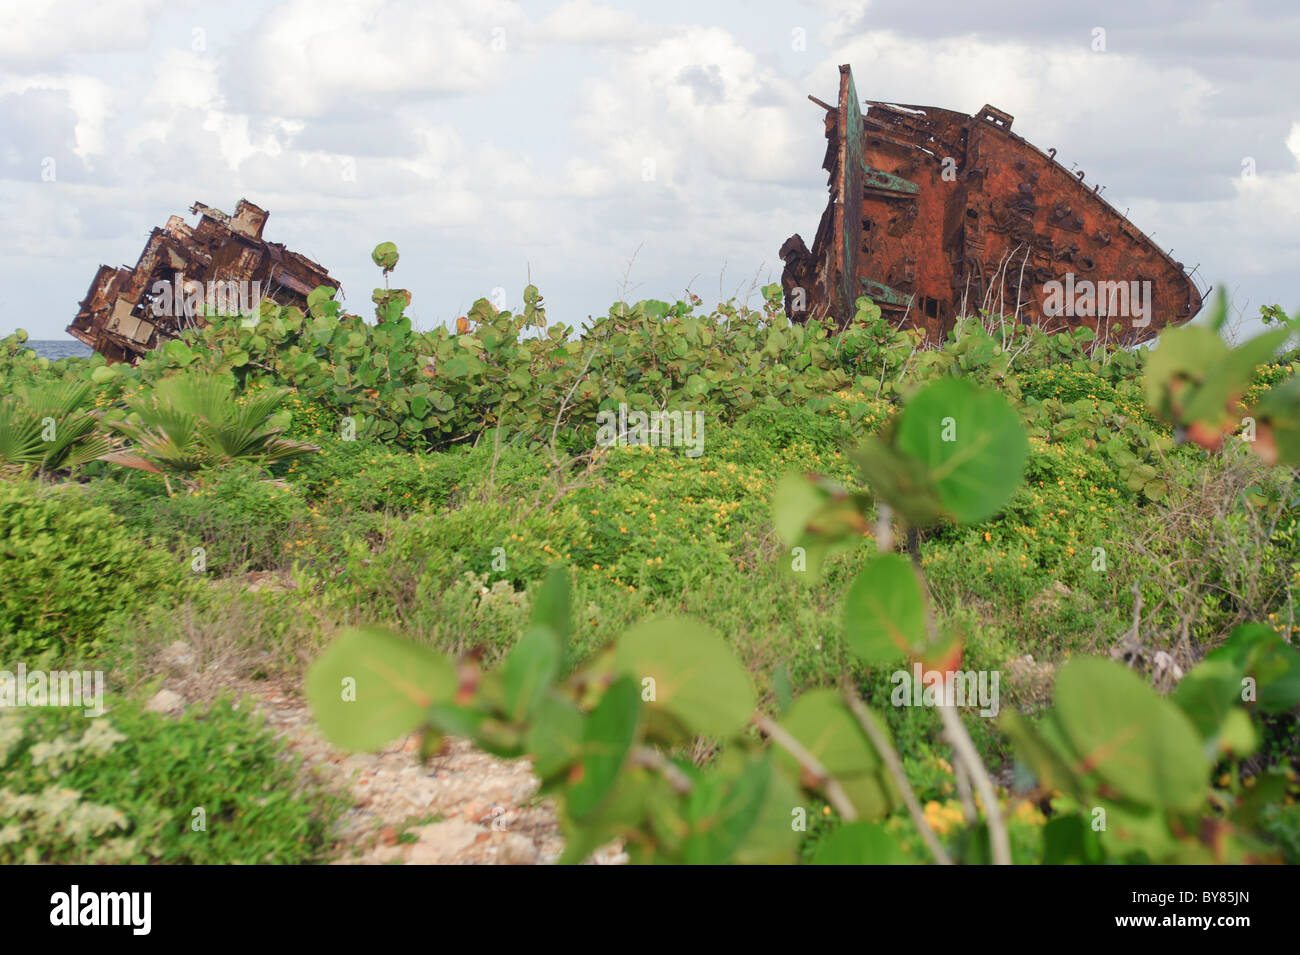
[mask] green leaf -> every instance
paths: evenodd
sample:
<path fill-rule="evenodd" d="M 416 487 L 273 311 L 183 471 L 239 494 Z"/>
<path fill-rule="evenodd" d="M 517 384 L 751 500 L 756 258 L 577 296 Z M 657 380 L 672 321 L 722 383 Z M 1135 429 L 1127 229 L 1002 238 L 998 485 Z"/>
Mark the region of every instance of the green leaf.
<path fill-rule="evenodd" d="M 535 626 L 528 630 L 507 656 L 502 667 L 502 675 L 508 720 L 515 723 L 524 722 L 534 711 L 560 673 L 562 662 L 562 649 L 559 639 L 549 626 Z"/>
<path fill-rule="evenodd" d="M 1243 666 L 1225 657 L 1206 658 L 1183 677 L 1169 698 L 1186 714 L 1203 740 L 1214 740 L 1227 717 L 1241 702 Z"/>
<path fill-rule="evenodd" d="M 921 653 L 926 643 L 925 607 L 916 576 L 908 560 L 900 555 L 891 553 L 878 556 L 863 567 L 852 584 L 845 600 L 844 620 L 846 637 L 851 651 L 867 664 L 888 664 L 906 656 Z"/>
<path fill-rule="evenodd" d="M 793 703 L 794 697 L 788 666 L 784 663 L 779 663 L 773 672 L 772 681 L 772 687 L 778 711 L 782 716 L 788 711 Z"/>
<path fill-rule="evenodd" d="M 527 749 L 532 759 L 533 771 L 544 782 L 578 761 L 582 754 L 583 727 L 584 717 L 578 708 L 566 700 L 551 696 L 544 698 L 536 709 L 526 737 Z"/>
<path fill-rule="evenodd" d="M 683 845 L 684 862 L 693 865 L 717 865 L 731 862 L 733 855 L 758 821 L 769 784 L 773 776 L 772 766 L 766 758 L 751 759 L 739 772 L 716 771 L 698 778 L 688 797 L 685 818 L 691 830 Z"/>
<path fill-rule="evenodd" d="M 182 366 L 188 365 L 197 357 L 189 346 L 184 342 L 178 339 L 174 339 L 167 342 L 162 349 L 164 355 L 171 361 Z"/>
<path fill-rule="evenodd" d="M 788 544 L 799 543 L 810 521 L 826 504 L 827 496 L 801 474 L 787 474 L 779 480 L 774 493 L 772 504 L 774 526 L 780 538 Z"/>
<path fill-rule="evenodd" d="M 579 778 L 572 784 L 568 792 L 567 807 L 573 818 L 579 822 L 597 812 L 616 782 L 636 735 L 639 719 L 639 695 L 637 685 L 631 677 L 625 675 L 611 685 L 588 717 L 583 728 L 582 755 Z"/>
<path fill-rule="evenodd" d="M 902 454 L 873 436 L 869 437 L 850 453 L 865 480 L 875 494 L 890 505 L 908 524 L 918 527 L 930 526 L 942 518 L 943 506 L 924 465 L 909 454 Z"/>
<path fill-rule="evenodd" d="M 1020 485 L 1028 453 L 1028 443 L 1017 411 L 998 393 L 977 388 L 958 378 L 944 378 L 924 388 L 907 403 L 899 422 L 895 447 L 925 465 L 943 507 L 958 521 L 975 524 L 997 513 Z"/>
<path fill-rule="evenodd" d="M 756 700 L 751 678 L 720 637 L 704 624 L 686 617 L 671 617 L 647 621 L 634 626 L 618 640 L 615 650 L 615 671 L 633 676 L 651 712 L 661 709 L 680 722 L 690 733 L 720 738 L 731 737 L 745 728 L 754 712 Z"/>
<path fill-rule="evenodd" d="M 1222 729 L 1216 739 L 1219 752 L 1239 759 L 1247 757 L 1254 753 L 1259 744 L 1259 737 L 1248 714 L 1242 708 L 1233 708 L 1223 722 Z"/>
<path fill-rule="evenodd" d="M 1143 374 L 1143 388 L 1147 404 L 1167 420 L 1176 423 L 1189 423 L 1197 413 L 1203 413 L 1217 420 L 1222 416 L 1231 390 L 1226 378 L 1219 373 L 1227 362 L 1229 350 L 1216 331 L 1200 326 L 1185 326 L 1168 330 L 1161 335 L 1159 347 L 1149 354 Z M 1173 386 L 1180 380 L 1183 391 L 1173 392 Z M 1195 403 L 1191 411 L 1186 409 Z"/>
<path fill-rule="evenodd" d="M 382 268 L 385 272 L 390 271 L 396 266 L 399 256 L 396 245 L 391 242 L 383 242 L 376 246 L 372 252 L 372 259 L 376 265 Z"/>
<path fill-rule="evenodd" d="M 635 838 L 640 835 L 647 813 L 655 800 L 663 797 L 667 784 L 661 777 L 643 768 L 634 767 L 626 769 L 616 777 L 601 803 L 595 810 L 578 820 L 570 812 L 561 817 L 565 840 L 565 851 L 557 863 L 562 865 L 580 863 L 599 847 L 616 838 L 624 838 L 630 856 L 637 859 Z"/>
<path fill-rule="evenodd" d="M 834 690 L 814 690 L 799 697 L 779 724 L 820 762 L 827 772 L 837 779 L 861 817 L 868 820 L 883 817 L 897 801 L 896 792 L 880 757 L 854 717 Z M 773 750 L 777 765 L 798 776 L 800 772 L 798 761 L 781 747 Z M 887 739 L 888 729 L 873 715 L 879 730 Z"/>
<path fill-rule="evenodd" d="M 457 682 L 452 662 L 437 653 L 378 627 L 347 631 L 313 663 L 306 677 L 306 693 L 322 732 L 338 747 L 350 751 L 377 750 L 417 728 L 424 720 L 427 709 L 435 703 L 453 699 Z"/>
<path fill-rule="evenodd" d="M 1256 704 L 1265 713 L 1283 713 L 1300 704 L 1300 654 L 1269 627 L 1263 624 L 1253 623 L 1236 627 L 1224 645 L 1207 655 L 1205 663 L 1221 660 L 1230 660 L 1238 666 L 1242 676 L 1248 675 L 1255 680 Z M 1239 681 L 1237 689 L 1237 701 L 1251 702 L 1242 698 L 1242 687 Z"/>
<path fill-rule="evenodd" d="M 1251 414 L 1257 419 L 1256 449 L 1267 462 L 1292 467 L 1300 467 L 1300 377 L 1293 377 L 1287 381 L 1272 388 L 1264 394 Z"/>
<path fill-rule="evenodd" d="M 769 777 L 763 802 L 750 830 L 734 853 L 733 861 L 737 864 L 784 864 L 792 862 L 804 835 L 792 826 L 792 810 L 800 804 L 801 797 L 797 788 L 783 772 L 771 772 Z M 727 759 L 733 751 L 724 751 L 723 758 Z"/>
<path fill-rule="evenodd" d="M 917 864 L 918 860 L 904 852 L 895 836 L 885 830 L 883 824 L 868 822 L 854 822 L 841 824 L 819 842 L 812 860 L 813 865 L 898 865 Z"/>
<path fill-rule="evenodd" d="M 441 734 L 475 739 L 476 743 L 482 743 L 477 737 L 486 718 L 486 714 L 476 709 L 451 703 L 434 703 L 426 709 L 424 716 L 427 723 Z"/>
<path fill-rule="evenodd" d="M 568 576 L 564 567 L 556 565 L 550 569 L 535 597 L 530 620 L 533 626 L 544 626 L 550 628 L 562 645 L 569 639 L 571 603 Z"/>
<path fill-rule="evenodd" d="M 1104 858 L 1100 841 L 1083 817 L 1077 814 L 1055 816 L 1047 822 L 1043 830 L 1043 865 L 1074 864 L 1100 864 Z"/>
<path fill-rule="evenodd" d="M 1077 756 L 1058 745 L 1059 733 L 1045 733 L 1033 725 L 1020 713 L 1013 709 L 1005 709 L 999 718 L 999 727 L 1012 742 L 1018 759 L 1029 769 L 1042 787 L 1077 796 L 1082 795 L 1082 786 L 1078 775 L 1072 767 L 1076 764 Z M 1044 718 L 1045 722 L 1054 719 L 1050 713 Z"/>
<path fill-rule="evenodd" d="M 1087 765 L 1094 766 L 1099 777 L 1125 798 L 1142 804 L 1189 811 L 1200 807 L 1205 797 L 1208 768 L 1201 741 L 1190 719 L 1175 705 L 1157 694 L 1142 679 L 1120 664 L 1097 658 L 1081 657 L 1070 660 L 1059 670 L 1055 690 L 1056 712 L 1061 725 L 1072 746 Z"/>

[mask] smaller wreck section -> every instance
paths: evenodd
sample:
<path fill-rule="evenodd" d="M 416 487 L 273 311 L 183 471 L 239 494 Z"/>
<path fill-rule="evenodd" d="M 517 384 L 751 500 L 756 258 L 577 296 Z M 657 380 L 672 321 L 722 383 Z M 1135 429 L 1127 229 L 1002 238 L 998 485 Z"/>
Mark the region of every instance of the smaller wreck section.
<path fill-rule="evenodd" d="M 923 329 L 929 341 L 941 340 L 961 315 L 975 314 L 982 308 L 1059 332 L 1088 327 L 1100 337 L 1125 346 L 1147 341 L 1167 326 L 1181 325 L 1198 314 L 1205 294 L 1191 274 L 1101 196 L 1101 187 L 1084 181 L 1084 173 L 1057 163 L 1055 149 L 1044 152 L 1011 131 L 1014 117 L 988 104 L 974 115 L 928 106 L 867 101 L 864 113 L 849 66 L 841 66 L 838 106 L 808 97 L 824 109 L 830 196 L 811 248 L 796 233 L 781 246 L 786 313 L 796 323 L 830 316 L 841 330 L 853 318 L 857 298 L 868 295 L 889 319 L 903 326 Z"/>
<path fill-rule="evenodd" d="M 207 315 L 255 314 L 264 298 L 281 305 L 306 306 L 307 297 L 317 286 L 340 287 L 323 266 L 277 243 L 264 242 L 262 234 L 269 212 L 242 198 L 232 216 L 197 201 L 188 211 L 201 217 L 193 228 L 179 216 L 171 216 L 164 228 L 154 228 L 134 269 L 101 265 L 72 323 L 67 328 L 68 333 L 105 356 L 111 362 L 131 362 L 185 330 L 204 326 Z"/>

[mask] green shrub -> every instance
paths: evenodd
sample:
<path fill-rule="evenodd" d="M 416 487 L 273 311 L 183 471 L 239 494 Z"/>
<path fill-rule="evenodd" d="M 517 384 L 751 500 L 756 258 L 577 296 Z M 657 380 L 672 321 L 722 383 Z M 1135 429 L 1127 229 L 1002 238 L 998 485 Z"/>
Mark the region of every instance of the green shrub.
<path fill-rule="evenodd" d="M 1289 865 L 1300 865 L 1300 803 L 1292 801 L 1287 804 L 1271 804 L 1262 812 L 1262 829 L 1280 850 L 1284 862 Z"/>
<path fill-rule="evenodd" d="M 34 709 L 0 719 L 0 863 L 151 863 L 174 864 L 294 863 L 317 861 L 326 853 L 330 820 L 338 811 L 335 799 L 314 791 L 299 792 L 295 763 L 285 759 L 280 742 L 243 708 L 226 701 L 170 719 L 144 710 L 135 703 L 117 700 L 106 715 L 91 719 L 78 709 Z"/>
<path fill-rule="evenodd" d="M 827 453 L 842 450 L 852 439 L 853 431 L 844 418 L 832 413 L 813 412 L 804 407 L 769 406 L 765 405 L 746 412 L 737 422 L 737 433 L 742 434 L 753 454 L 782 449 L 796 443 L 810 445 L 820 452 Z"/>
<path fill-rule="evenodd" d="M 54 489 L 4 480 L 0 487 L 0 576 L 5 582 L 0 598 L 0 650 L 10 655 L 90 649 L 95 644 L 110 616 L 134 612 L 167 595 L 177 586 L 181 572 L 179 564 L 147 546 L 105 507 L 88 506 L 76 484 Z"/>
<path fill-rule="evenodd" d="M 400 512 L 445 505 L 465 474 L 467 457 L 461 452 L 438 454 L 413 453 L 368 440 L 347 441 L 322 438 L 322 453 L 291 463 L 284 475 L 313 499 L 335 510 L 393 511 Z"/>
<path fill-rule="evenodd" d="M 167 497 L 156 477 L 131 477 L 125 480 L 101 480 L 90 485 L 93 499 L 109 507 L 134 529 L 174 555 L 182 566 L 190 568 L 195 548 L 202 548 L 207 573 L 223 576 L 249 570 L 271 570 L 287 565 L 297 554 L 313 552 L 310 543 L 323 523 L 311 512 L 301 490 L 284 481 L 267 481 L 259 468 L 240 462 L 205 473 L 192 487 Z"/>

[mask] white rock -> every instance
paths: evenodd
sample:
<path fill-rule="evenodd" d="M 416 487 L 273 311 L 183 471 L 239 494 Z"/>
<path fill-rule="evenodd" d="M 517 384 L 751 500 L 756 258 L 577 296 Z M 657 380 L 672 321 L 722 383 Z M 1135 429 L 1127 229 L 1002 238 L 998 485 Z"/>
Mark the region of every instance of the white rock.
<path fill-rule="evenodd" d="M 461 819 L 452 819 L 416 828 L 411 832 L 418 836 L 418 841 L 410 847 L 407 857 L 408 864 L 442 864 L 453 861 L 455 855 L 472 845 L 485 830 Z"/>
<path fill-rule="evenodd" d="M 499 847 L 497 851 L 497 863 L 503 865 L 537 865 L 539 855 L 538 850 L 531 840 L 519 834 L 510 833 Z"/>
<path fill-rule="evenodd" d="M 177 640 L 170 644 L 162 653 L 159 658 L 163 664 L 169 667 L 184 671 L 191 669 L 196 662 L 196 656 L 189 644 L 183 641 Z"/>
<path fill-rule="evenodd" d="M 148 711 L 168 715 L 176 714 L 183 709 L 185 704 L 184 698 L 174 691 L 167 689 L 161 689 L 153 697 L 144 708 Z"/>

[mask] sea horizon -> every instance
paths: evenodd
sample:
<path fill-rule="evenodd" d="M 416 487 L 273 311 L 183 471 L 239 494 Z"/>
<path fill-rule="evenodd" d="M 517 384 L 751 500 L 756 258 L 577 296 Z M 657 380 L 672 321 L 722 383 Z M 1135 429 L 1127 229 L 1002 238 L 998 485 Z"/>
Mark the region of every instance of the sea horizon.
<path fill-rule="evenodd" d="M 28 339 L 24 346 L 34 350 L 38 356 L 54 360 L 69 357 L 89 357 L 94 353 L 92 348 L 75 339 L 69 337 L 65 339 Z"/>

